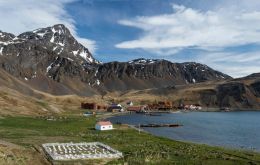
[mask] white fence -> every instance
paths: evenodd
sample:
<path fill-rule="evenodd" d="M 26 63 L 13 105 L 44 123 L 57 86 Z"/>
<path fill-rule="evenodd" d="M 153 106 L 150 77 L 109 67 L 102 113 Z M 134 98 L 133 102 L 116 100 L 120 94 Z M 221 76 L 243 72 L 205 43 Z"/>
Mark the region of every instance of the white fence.
<path fill-rule="evenodd" d="M 84 159 L 89 159 L 108 158 L 119 158 L 123 156 L 124 155 L 120 152 L 114 149 L 109 146 L 99 142 L 86 143 L 84 142 L 82 143 L 47 143 L 42 145 L 46 153 L 54 160 L 65 160 Z"/>

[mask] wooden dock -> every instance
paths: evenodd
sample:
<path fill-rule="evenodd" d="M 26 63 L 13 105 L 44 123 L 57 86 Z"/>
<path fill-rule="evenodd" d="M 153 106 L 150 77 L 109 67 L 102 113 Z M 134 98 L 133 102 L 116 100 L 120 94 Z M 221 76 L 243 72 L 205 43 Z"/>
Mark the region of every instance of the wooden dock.
<path fill-rule="evenodd" d="M 184 125 L 173 123 L 175 124 L 141 124 L 140 127 L 179 127 Z"/>

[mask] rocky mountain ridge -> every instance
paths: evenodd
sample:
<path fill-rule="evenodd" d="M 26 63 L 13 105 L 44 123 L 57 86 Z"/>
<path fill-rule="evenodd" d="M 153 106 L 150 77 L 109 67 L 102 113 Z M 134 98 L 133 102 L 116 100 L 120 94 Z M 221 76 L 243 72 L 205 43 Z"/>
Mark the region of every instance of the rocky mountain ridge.
<path fill-rule="evenodd" d="M 230 79 L 231 77 L 220 72 L 216 71 L 209 67 L 205 65 L 197 63 L 173 63 L 169 61 L 165 60 L 139 59 L 127 62 L 112 62 L 106 63 L 99 65 L 97 71 L 96 69 L 95 77 L 98 81 L 106 83 L 100 85 L 106 88 L 106 90 L 113 89 L 117 90 L 118 89 L 122 90 L 137 89 L 153 88 L 169 86 L 176 85 L 181 85 L 207 81 L 212 80 L 219 80 Z M 142 82 L 139 81 L 142 80 Z"/>
<path fill-rule="evenodd" d="M 92 56 L 88 49 L 79 43 L 71 34 L 69 30 L 62 23 L 51 27 L 42 28 L 23 33 L 17 36 L 9 33 L 0 32 L 0 66 L 10 74 L 23 80 L 37 89 L 54 94 L 69 94 L 74 93 L 82 95 L 93 93 L 116 91 L 124 91 L 134 89 L 142 89 L 164 87 L 166 86 L 190 84 L 214 80 L 220 80 L 231 79 L 231 77 L 215 70 L 205 65 L 193 62 L 189 63 L 173 63 L 169 61 L 159 59 L 138 59 L 127 62 L 110 62 L 102 64 Z M 56 89 L 61 89 L 60 91 Z"/>

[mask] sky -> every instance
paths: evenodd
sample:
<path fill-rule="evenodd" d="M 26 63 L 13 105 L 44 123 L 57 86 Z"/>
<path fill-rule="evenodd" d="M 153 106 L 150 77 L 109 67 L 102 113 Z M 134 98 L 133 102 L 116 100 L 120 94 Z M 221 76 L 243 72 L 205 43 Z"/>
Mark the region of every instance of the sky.
<path fill-rule="evenodd" d="M 260 0 L 254 0 L 156 0 L 51 0 L 43 0 L 39 1 L 31 0 L 0 0 L 0 15 L 1 19 L 0 30 L 18 35 L 23 32 L 28 31 L 61 23 L 66 25 L 78 41 L 88 48 L 97 59 L 104 62 L 117 61 L 127 61 L 138 58 L 161 59 L 165 59 L 174 62 L 189 62 L 193 61 L 205 64 L 215 69 L 234 77 L 240 77 L 248 75 L 252 73 L 260 72 Z"/>

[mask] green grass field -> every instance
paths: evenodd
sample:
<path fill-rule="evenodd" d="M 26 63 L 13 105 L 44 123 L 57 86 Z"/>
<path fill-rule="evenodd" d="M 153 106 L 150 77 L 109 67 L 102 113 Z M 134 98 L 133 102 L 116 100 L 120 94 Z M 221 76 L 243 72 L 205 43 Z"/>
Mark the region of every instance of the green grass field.
<path fill-rule="evenodd" d="M 94 125 L 97 119 L 94 117 L 84 118 L 86 117 L 74 116 L 76 117 L 62 118 L 56 118 L 56 120 L 50 121 L 43 118 L 21 117 L 8 117 L 0 118 L 0 135 L 1 139 L 7 141 L 30 148 L 35 145 L 39 146 L 43 143 L 54 142 L 91 142 L 98 141 L 108 145 L 124 153 L 124 158 L 113 160 L 105 163 L 112 164 L 121 164 L 125 163 L 137 165 L 140 164 L 202 164 L 209 165 L 232 164 L 236 165 L 243 164 L 260 164 L 260 153 L 256 153 L 243 151 L 238 151 L 203 145 L 194 144 L 175 141 L 164 138 L 152 136 L 152 135 L 142 132 L 139 135 L 138 131 L 128 128 L 125 126 L 116 125 L 116 130 L 101 132 L 94 130 Z M 90 164 L 94 163 L 99 164 L 99 161 L 83 161 Z"/>

